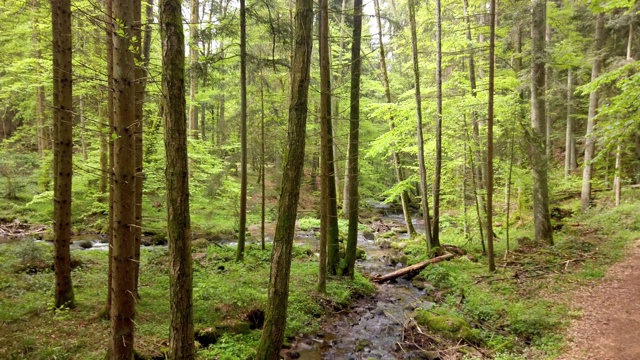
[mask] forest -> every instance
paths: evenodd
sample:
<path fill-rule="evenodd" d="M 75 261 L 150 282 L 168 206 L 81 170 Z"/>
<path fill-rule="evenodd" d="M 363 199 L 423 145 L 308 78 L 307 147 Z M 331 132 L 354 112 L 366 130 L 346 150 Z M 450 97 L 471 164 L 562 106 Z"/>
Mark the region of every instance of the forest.
<path fill-rule="evenodd" d="M 625 323 L 636 318 L 634 290 L 640 291 L 640 277 L 630 269 L 640 268 L 640 61 L 640 3 L 634 0 L 483 0 L 341 0 L 187 0 L 5 0 L 0 3 L 0 349 L 1 359 L 489 359 L 518 360 L 531 359 L 640 358 L 639 330 Z"/>

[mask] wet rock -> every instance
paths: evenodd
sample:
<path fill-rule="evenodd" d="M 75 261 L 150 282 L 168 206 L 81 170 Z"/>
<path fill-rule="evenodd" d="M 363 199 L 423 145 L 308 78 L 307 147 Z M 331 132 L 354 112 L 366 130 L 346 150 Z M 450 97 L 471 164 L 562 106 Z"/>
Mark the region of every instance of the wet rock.
<path fill-rule="evenodd" d="M 393 227 L 392 230 L 393 231 L 396 233 L 401 234 L 407 233 L 408 231 L 406 227 L 402 226 L 397 226 L 399 227 Z"/>
<path fill-rule="evenodd" d="M 89 240 L 84 240 L 79 243 L 79 246 L 84 249 L 89 249 L 93 247 L 93 243 Z"/>
<path fill-rule="evenodd" d="M 378 242 L 378 246 L 382 249 L 390 249 L 392 246 L 390 241 L 385 239 L 383 239 Z"/>
<path fill-rule="evenodd" d="M 362 236 L 367 240 L 374 240 L 375 236 L 374 236 L 373 232 L 366 230 L 362 232 Z"/>
<path fill-rule="evenodd" d="M 286 355 L 291 359 L 296 359 L 300 358 L 300 354 L 297 352 L 293 350 L 291 350 L 286 353 Z"/>
<path fill-rule="evenodd" d="M 419 290 L 423 290 L 426 288 L 428 284 L 424 281 L 415 277 L 411 282 L 413 286 Z"/>
<path fill-rule="evenodd" d="M 358 339 L 356 342 L 355 347 L 355 351 L 357 352 L 361 352 L 365 350 L 365 348 L 369 348 L 371 345 L 372 344 L 370 340 L 366 339 Z"/>
<path fill-rule="evenodd" d="M 396 234 L 394 231 L 390 230 L 383 233 L 380 233 L 378 236 L 379 238 L 390 239 L 396 236 Z"/>
<path fill-rule="evenodd" d="M 427 351 L 415 350 L 417 351 L 413 351 L 405 353 L 402 359 L 407 360 L 439 360 L 441 359 L 438 353 L 439 352 L 431 351 Z"/>

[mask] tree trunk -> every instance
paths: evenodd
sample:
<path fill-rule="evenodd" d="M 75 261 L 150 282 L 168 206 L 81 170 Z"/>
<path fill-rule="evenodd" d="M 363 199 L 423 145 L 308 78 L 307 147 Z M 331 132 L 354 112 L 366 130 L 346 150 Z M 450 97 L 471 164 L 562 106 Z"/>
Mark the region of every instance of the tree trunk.
<path fill-rule="evenodd" d="M 473 176 L 474 176 L 474 191 L 478 208 L 480 212 L 479 221 L 479 229 L 481 242 L 484 249 L 484 233 L 482 220 L 483 215 L 486 211 L 485 203 L 482 191 L 484 187 L 483 177 L 483 168 L 482 164 L 484 164 L 482 150 L 478 116 L 475 110 L 472 113 L 473 145 L 472 144 L 473 152 L 471 159 Z M 470 18 L 468 6 L 468 0 L 463 1 L 466 25 L 466 36 L 468 43 L 469 56 L 468 58 L 470 86 L 472 97 L 477 98 L 474 51 L 472 42 Z"/>
<path fill-rule="evenodd" d="M 593 167 L 592 163 L 595 153 L 595 148 L 596 138 L 594 134 L 595 118 L 598 105 L 598 95 L 597 91 L 590 92 L 586 135 L 582 186 L 581 197 L 581 212 L 586 211 L 589 206 L 591 199 L 592 183 L 591 185 Z M 604 45 L 604 29 L 605 17 L 604 13 L 598 13 L 596 21 L 595 48 L 595 57 L 593 61 L 591 80 L 595 80 L 599 75 L 603 62 L 603 55 L 600 53 Z"/>
<path fill-rule="evenodd" d="M 550 102 L 552 90 L 552 81 L 553 77 L 551 65 L 547 63 L 545 71 L 545 108 L 545 137 L 546 155 L 548 159 L 552 159 L 552 143 L 551 139 L 552 133 L 551 100 Z M 547 23 L 545 30 L 545 37 L 546 47 L 550 47 L 552 38 L 552 30 L 551 26 Z"/>
<path fill-rule="evenodd" d="M 435 0 L 436 24 L 436 139 L 435 180 L 434 178 L 433 191 L 434 196 L 433 217 L 432 242 L 431 247 L 440 247 L 439 234 L 440 191 L 442 167 L 442 30 L 441 7 L 441 0 Z"/>
<path fill-rule="evenodd" d="M 44 152 L 48 147 L 47 133 L 45 130 L 45 94 L 44 86 L 40 83 L 41 79 L 41 64 L 42 58 L 40 44 L 40 33 L 38 28 L 38 24 L 40 4 L 38 0 L 33 0 L 31 6 L 33 27 L 32 40 L 34 48 L 35 67 L 34 71 L 38 79 L 38 84 L 36 87 L 36 113 L 37 135 L 37 139 L 38 153 L 41 158 L 44 154 Z"/>
<path fill-rule="evenodd" d="M 322 279 L 328 272 L 334 275 L 338 273 L 339 257 L 339 249 L 337 207 L 334 160 L 333 148 L 334 150 L 332 121 L 331 100 L 332 96 L 331 89 L 329 34 L 329 23 L 328 0 L 321 0 L 320 5 L 319 46 L 320 72 L 320 91 L 321 157 L 321 250 L 326 252 L 326 264 L 321 263 L 319 283 L 319 290 L 325 290 Z"/>
<path fill-rule="evenodd" d="M 545 0 L 532 0 L 532 21 L 531 34 L 532 38 L 531 91 L 531 120 L 530 153 L 533 181 L 533 210 L 535 233 L 535 240 L 553 245 L 553 237 L 549 210 L 548 181 L 547 177 L 548 161 L 545 151 L 545 81 L 545 24 L 546 20 L 545 7 Z M 491 233 L 486 235 L 491 238 Z"/>
<path fill-rule="evenodd" d="M 80 135 L 81 149 L 82 159 L 85 164 L 87 161 L 87 149 L 85 137 L 86 127 L 85 127 L 84 104 L 84 96 L 80 94 L 79 99 L 79 108 L 78 112 L 80 125 Z"/>
<path fill-rule="evenodd" d="M 392 100 L 386 62 L 386 56 L 382 33 L 382 27 L 379 2 L 378 0 L 374 0 L 375 13 L 378 29 L 378 36 L 380 55 L 380 65 L 382 72 L 382 81 L 385 88 L 385 97 L 388 104 L 392 104 Z M 407 191 L 403 190 L 400 195 L 402 209 L 409 236 L 412 237 L 415 235 L 415 229 L 413 225 L 409 208 L 409 199 Z M 396 179 L 398 183 L 404 182 L 400 169 L 400 160 L 398 155 L 394 148 L 392 155 Z M 394 129 L 393 119 L 390 119 L 389 123 L 390 131 Z M 395 148 L 395 143 L 393 145 Z"/>
<path fill-rule="evenodd" d="M 301 180 L 303 174 L 308 94 L 310 75 L 311 49 L 313 40 L 310 25 L 313 20 L 313 2 L 309 0 L 296 0 L 294 55 L 291 70 L 291 87 L 289 113 L 288 152 L 286 159 L 273 246 L 269 287 L 265 321 L 257 351 L 256 360 L 278 360 L 284 337 L 288 300 L 291 257 Z"/>
<path fill-rule="evenodd" d="M 567 123 L 566 127 L 565 148 L 565 173 L 564 171 L 565 180 L 568 180 L 570 171 L 574 169 L 572 160 L 575 156 L 575 155 L 572 143 L 573 139 L 573 130 L 574 126 L 572 112 L 573 81 L 572 76 L 572 71 L 569 67 L 567 75 Z"/>
<path fill-rule="evenodd" d="M 615 201 L 615 207 L 618 207 L 620 205 L 621 197 L 621 166 L 622 146 L 618 144 L 616 152 L 615 169 L 614 185 Z"/>
<path fill-rule="evenodd" d="M 422 209 L 425 232 L 425 237 L 429 251 L 438 245 L 432 239 L 431 227 L 429 215 L 428 197 L 426 177 L 426 171 L 424 155 L 424 145 L 422 123 L 421 92 L 420 94 L 420 77 L 418 61 L 415 10 L 414 0 L 409 0 L 409 12 L 411 31 L 412 53 L 414 78 L 417 126 L 418 161 L 420 176 L 420 189 Z"/>
<path fill-rule="evenodd" d="M 169 269 L 170 283 L 170 312 L 169 359 L 194 359 L 194 339 L 192 286 L 191 231 L 190 225 L 187 141 L 187 125 L 185 117 L 185 56 L 181 9 L 179 0 L 161 0 L 160 5 L 160 27 L 162 47 L 162 81 L 165 134 L 165 149 L 167 166 L 165 170 L 167 205 L 167 229 L 170 257 Z"/>
<path fill-rule="evenodd" d="M 241 180 L 240 205 L 239 234 L 236 257 L 236 261 L 242 261 L 244 257 L 245 240 L 246 236 L 247 206 L 247 117 L 247 99 L 246 88 L 247 86 L 246 73 L 246 11 L 245 0 L 240 0 L 240 93 L 240 120 L 241 126 L 240 130 L 241 142 Z"/>
<path fill-rule="evenodd" d="M 74 296 L 71 275 L 70 241 L 71 235 L 72 170 L 73 139 L 72 76 L 72 57 L 71 18 L 71 0 L 52 0 L 53 94 L 53 108 L 55 128 L 54 135 L 54 162 L 55 185 L 54 192 L 54 223 L 55 251 L 54 266 L 56 282 L 55 291 L 55 308 L 74 307 Z"/>
<path fill-rule="evenodd" d="M 446 253 L 445 255 L 440 256 L 406 267 L 400 269 L 385 275 L 372 278 L 372 281 L 378 283 L 383 283 L 407 275 L 411 274 L 415 274 L 429 265 L 448 260 L 456 256 L 450 253 Z"/>
<path fill-rule="evenodd" d="M 199 54 L 198 51 L 198 24 L 199 18 L 198 13 L 199 9 L 198 0 L 191 0 L 190 8 L 191 7 L 189 31 L 190 38 L 189 45 L 189 96 L 190 100 L 189 105 L 189 128 L 190 136 L 195 139 L 199 138 L 198 129 L 198 111 L 196 99 L 197 85 L 197 67 Z"/>
<path fill-rule="evenodd" d="M 260 170 L 261 174 L 261 249 L 265 251 L 265 234 L 266 212 L 266 175 L 265 171 L 266 167 L 265 158 L 265 120 L 264 97 L 264 86 L 263 81 L 262 70 L 261 68 L 260 81 L 260 88 L 261 110 L 261 166 Z"/>
<path fill-rule="evenodd" d="M 129 359 L 133 358 L 135 302 L 135 268 L 135 227 L 136 223 L 135 202 L 136 173 L 135 160 L 135 97 L 136 93 L 135 74 L 135 57 L 132 51 L 135 34 L 134 7 L 140 6 L 139 1 L 137 4 L 121 0 L 114 0 L 112 9 L 116 27 L 113 37 L 114 122 L 112 130 L 114 134 L 114 175 L 112 244 L 113 250 L 111 326 L 111 359 Z"/>
<path fill-rule="evenodd" d="M 348 166 L 348 179 L 349 187 L 348 198 L 349 202 L 348 211 L 348 232 L 345 256 L 347 267 L 345 274 L 353 278 L 355 274 L 355 266 L 357 242 L 359 203 L 358 183 L 359 171 L 359 137 L 360 95 L 361 57 L 360 53 L 361 47 L 362 17 L 363 6 L 361 0 L 354 0 L 353 35 L 353 39 L 351 51 L 351 73 L 350 96 L 350 114 Z"/>
<path fill-rule="evenodd" d="M 114 97 L 113 64 L 113 53 L 114 49 L 112 36 L 114 31 L 113 14 L 113 0 L 105 0 L 106 47 L 107 79 L 107 106 L 108 128 L 108 147 L 109 153 L 108 164 L 109 210 L 108 219 L 109 217 L 108 235 L 109 242 L 108 257 L 108 276 L 107 299 L 105 310 L 105 317 L 110 318 L 113 293 L 113 229 L 114 197 L 114 142 L 111 134 L 114 124 Z"/>
<path fill-rule="evenodd" d="M 490 0 L 490 34 L 489 57 L 488 101 L 487 136 L 487 182 L 486 186 L 487 192 L 487 220 L 486 224 L 487 228 L 488 261 L 489 271 L 495 271 L 494 247 L 493 246 L 494 239 L 493 224 L 493 134 L 494 112 L 494 84 L 495 62 L 495 26 L 496 0 Z"/>

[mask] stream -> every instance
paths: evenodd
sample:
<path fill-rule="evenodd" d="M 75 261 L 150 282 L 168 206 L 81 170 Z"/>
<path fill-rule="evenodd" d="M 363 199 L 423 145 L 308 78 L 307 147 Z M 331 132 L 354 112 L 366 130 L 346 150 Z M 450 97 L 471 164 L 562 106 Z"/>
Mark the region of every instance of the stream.
<path fill-rule="evenodd" d="M 426 291 L 416 288 L 410 281 L 400 278 L 396 282 L 376 285 L 377 292 L 370 297 L 359 299 L 346 311 L 339 314 L 324 324 L 319 334 L 299 336 L 294 342 L 288 354 L 289 358 L 307 360 L 332 359 L 356 360 L 365 359 L 421 359 L 418 353 L 404 352 L 400 345 L 403 340 L 404 326 L 409 314 L 418 307 L 430 309 L 435 304 L 424 299 Z M 388 259 L 393 255 L 394 249 L 382 249 L 377 241 L 367 239 L 359 233 L 357 246 L 365 251 L 366 259 L 357 261 L 356 268 L 366 276 L 391 272 L 405 265 L 400 263 L 393 265 Z M 380 217 L 385 224 L 405 225 L 402 215 L 391 214 Z M 317 248 L 318 240 L 314 237 L 304 239 L 297 236 L 296 243 L 302 243 Z M 423 231 L 421 222 L 413 223 L 417 231 Z M 401 234 L 399 238 L 406 237 L 406 234 Z"/>

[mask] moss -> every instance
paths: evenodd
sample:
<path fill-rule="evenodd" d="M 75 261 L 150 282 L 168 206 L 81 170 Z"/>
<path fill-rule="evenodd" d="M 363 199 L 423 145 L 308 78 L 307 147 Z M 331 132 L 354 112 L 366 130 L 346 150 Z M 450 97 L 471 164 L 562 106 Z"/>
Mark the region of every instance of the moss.
<path fill-rule="evenodd" d="M 444 315 L 435 314 L 429 311 L 419 310 L 416 315 L 416 321 L 419 325 L 428 327 L 432 331 L 454 340 L 462 339 L 469 342 L 475 343 L 479 341 L 478 333 L 471 328 L 467 321 L 460 317 L 452 314 Z"/>

